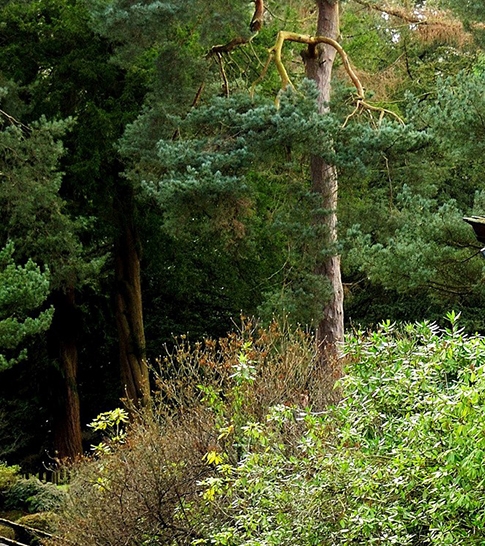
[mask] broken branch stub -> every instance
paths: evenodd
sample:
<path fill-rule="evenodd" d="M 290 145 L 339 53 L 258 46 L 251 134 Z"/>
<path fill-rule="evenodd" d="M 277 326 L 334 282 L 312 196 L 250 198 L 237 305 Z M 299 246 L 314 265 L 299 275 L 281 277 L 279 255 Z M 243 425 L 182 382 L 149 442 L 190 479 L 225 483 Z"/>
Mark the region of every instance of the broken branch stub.
<path fill-rule="evenodd" d="M 208 57 L 216 54 L 229 53 L 239 46 L 248 44 L 261 29 L 263 25 L 264 9 L 264 0 L 254 0 L 255 9 L 250 24 L 250 29 L 254 34 L 248 38 L 241 36 L 235 38 L 225 44 L 213 46 L 208 53 Z"/>

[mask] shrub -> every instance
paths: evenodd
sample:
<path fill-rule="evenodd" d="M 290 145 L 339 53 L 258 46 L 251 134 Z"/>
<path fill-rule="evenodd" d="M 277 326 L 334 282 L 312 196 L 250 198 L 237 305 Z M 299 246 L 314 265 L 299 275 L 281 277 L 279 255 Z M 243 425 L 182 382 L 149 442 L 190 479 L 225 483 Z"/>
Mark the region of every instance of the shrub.
<path fill-rule="evenodd" d="M 485 340 L 480 336 L 467 337 L 456 325 L 456 317 L 450 315 L 454 327 L 443 332 L 431 324 L 408 325 L 401 330 L 387 323 L 378 331 L 367 335 L 357 334 L 346 340 L 351 366 L 342 382 L 345 399 L 336 407 L 318 415 L 307 411 L 299 415 L 284 408 L 273 408 L 266 420 L 244 428 L 249 438 L 246 455 L 235 465 L 218 463 L 216 475 L 204 481 L 205 512 L 199 507 L 201 538 L 192 544 L 231 545 L 355 545 L 359 544 L 448 545 L 466 546 L 485 543 L 485 466 Z M 299 419 L 305 424 L 293 447 L 282 442 L 275 423 L 280 427 Z"/>
<path fill-rule="evenodd" d="M 151 544 L 168 544 L 176 537 L 182 542 L 188 543 L 196 531 L 195 523 L 188 511 L 190 504 L 197 500 L 200 488 L 197 484 L 210 469 L 202 457 L 216 440 L 212 418 L 208 413 L 192 412 L 175 419 L 166 419 L 162 424 L 149 410 L 138 416 L 136 423 L 127 434 L 124 443 L 111 445 L 110 450 L 85 459 L 72 468 L 68 502 L 62 514 L 62 536 L 74 545 Z"/>
<path fill-rule="evenodd" d="M 313 361 L 314 350 L 312 338 L 304 333 L 281 329 L 275 325 L 263 331 L 246 324 L 241 332 L 217 342 L 209 340 L 191 347 L 183 340 L 161 362 L 157 380 L 158 392 L 152 408 L 139 414 L 120 442 L 112 442 L 72 468 L 68 503 L 62 515 L 62 537 L 48 544 L 63 544 L 63 539 L 74 545 L 97 546 L 116 544 L 190 544 L 206 535 L 206 529 L 201 524 L 205 521 L 204 480 L 216 478 L 222 463 L 235 464 L 244 457 L 249 447 L 247 425 L 264 418 L 269 407 L 275 404 L 295 405 L 310 398 L 315 405 L 323 403 L 324 396 Z M 279 430 L 288 440 L 294 436 L 301 424 L 282 425 Z"/>
<path fill-rule="evenodd" d="M 17 466 L 8 466 L 6 463 L 0 462 L 0 509 L 5 509 L 5 500 L 6 494 L 10 487 L 12 487 L 15 482 L 20 479 L 18 474 L 21 469 Z"/>
<path fill-rule="evenodd" d="M 182 338 L 172 352 L 160 360 L 157 378 L 158 391 L 157 398 L 160 404 L 177 409 L 191 407 L 196 400 L 215 410 L 216 399 L 220 399 L 219 407 L 244 419 L 249 418 L 261 419 L 266 415 L 267 409 L 279 403 L 290 405 L 308 405 L 318 410 L 339 399 L 334 387 L 335 377 L 327 377 L 325 371 L 318 366 L 316 346 L 313 337 L 306 332 L 273 322 L 266 330 L 246 320 L 240 331 L 217 341 L 209 340 L 191 345 Z M 214 394 L 209 396 L 208 390 Z"/>
<path fill-rule="evenodd" d="M 8 466 L 6 463 L 0 462 L 0 492 L 4 491 L 12 486 L 19 478 L 18 474 L 21 468 L 17 466 Z"/>
<path fill-rule="evenodd" d="M 15 538 L 15 534 L 14 530 L 10 527 L 5 525 L 0 524 L 0 537 L 9 539 L 14 540 Z"/>
<path fill-rule="evenodd" d="M 325 389 L 319 387 L 311 355 L 311 340 L 300 333 L 283 332 L 274 327 L 262 333 L 249 329 L 218 343 L 210 342 L 190 348 L 184 341 L 164 361 L 158 378 L 159 396 L 152 409 L 139 415 L 120 444 L 85 460 L 74 469 L 68 507 L 62 515 L 62 537 L 48 544 L 107 546 L 111 544 L 245 546 L 346 546 L 374 544 L 397 544 L 404 546 L 466 546 L 485 544 L 485 339 L 479 336 L 466 337 L 457 325 L 455 315 L 450 315 L 452 327 L 444 331 L 429 323 L 396 327 L 388 323 L 375 332 L 350 335 L 346 342 L 348 372 L 341 382 L 343 398 L 337 406 L 326 406 Z"/>
<path fill-rule="evenodd" d="M 5 505 L 7 509 L 13 509 L 26 510 L 30 513 L 51 511 L 60 508 L 61 505 L 65 498 L 65 493 L 57 488 L 54 484 L 47 483 L 43 483 L 36 478 L 31 478 L 27 479 L 20 479 L 14 483 L 12 487 L 5 492 Z"/>
<path fill-rule="evenodd" d="M 59 523 L 59 518 L 55 513 L 51 512 L 40 512 L 26 515 L 18 519 L 17 522 L 22 525 L 50 533 L 55 532 L 58 527 Z"/>
<path fill-rule="evenodd" d="M 485 543 L 485 469 L 483 462 L 485 451 L 485 340 L 480 336 L 467 337 L 457 325 L 455 314 L 449 314 L 452 328 L 442 331 L 432 324 L 423 323 L 400 330 L 389 324 L 369 337 L 355 336 L 347 344 L 356 362 L 344 382 L 348 399 L 342 408 L 339 437 L 348 480 L 345 516 L 341 519 L 347 542 L 372 543 L 385 541 L 399 544 L 468 545 Z"/>

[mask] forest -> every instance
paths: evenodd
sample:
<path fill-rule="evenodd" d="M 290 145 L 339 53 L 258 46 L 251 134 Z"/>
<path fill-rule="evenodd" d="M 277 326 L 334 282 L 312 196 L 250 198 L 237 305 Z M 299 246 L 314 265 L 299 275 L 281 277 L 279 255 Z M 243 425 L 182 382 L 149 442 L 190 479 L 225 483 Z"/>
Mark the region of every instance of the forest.
<path fill-rule="evenodd" d="M 472 0 L 211 0 L 2 0 L 0 7 L 0 431 L 0 537 L 21 542 L 81 546 L 230 545 L 485 544 L 485 416 L 485 282 L 484 243 L 469 223 L 485 214 L 485 6 Z M 25 536 L 24 525 L 40 530 L 35 538 Z"/>

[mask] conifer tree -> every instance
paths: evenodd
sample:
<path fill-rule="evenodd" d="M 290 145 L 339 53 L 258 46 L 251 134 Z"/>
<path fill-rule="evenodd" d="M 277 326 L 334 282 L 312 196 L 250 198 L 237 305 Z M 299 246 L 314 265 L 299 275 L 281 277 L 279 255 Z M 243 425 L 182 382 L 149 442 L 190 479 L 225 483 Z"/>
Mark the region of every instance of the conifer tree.
<path fill-rule="evenodd" d="M 27 126 L 2 110 L 4 127 L 0 134 L 0 150 L 2 162 L 2 183 L 0 187 L 0 208 L 3 220 L 0 230 L 0 241 L 5 244 L 12 240 L 15 246 L 15 258 L 26 266 L 17 269 L 9 260 L 13 259 L 13 246 L 8 246 L 4 249 L 6 262 L 5 279 L 9 282 L 9 273 L 13 273 L 20 279 L 29 280 L 32 293 L 30 297 L 27 283 L 25 287 L 26 291 L 6 292 L 7 310 L 11 313 L 4 323 L 13 336 L 14 325 L 18 322 L 17 313 L 24 314 L 29 307 L 29 298 L 38 297 L 31 304 L 39 305 L 48 295 L 55 308 L 54 319 L 51 311 L 42 313 L 34 323 L 26 316 L 23 325 L 19 323 L 17 327 L 19 334 L 31 324 L 32 331 L 44 331 L 50 325 L 63 325 L 58 339 L 59 347 L 58 360 L 61 373 L 57 395 L 58 405 L 54 419 L 55 434 L 54 442 L 59 455 L 72 457 L 82 452 L 79 401 L 77 386 L 77 352 L 73 333 L 59 303 L 70 297 L 74 280 L 94 269 L 93 265 L 82 261 L 82 253 L 79 237 L 81 222 L 75 221 L 66 213 L 65 204 L 59 194 L 62 176 L 59 170 L 59 163 L 63 150 L 60 140 L 70 124 L 63 122 L 47 122 L 44 118 Z M 30 258 L 50 270 L 50 277 L 48 281 L 33 265 Z M 17 101 L 7 95 L 3 99 L 14 108 Z M 13 339 L 7 348 L 14 349 Z"/>
<path fill-rule="evenodd" d="M 339 346 L 343 341 L 344 330 L 343 291 L 340 267 L 340 257 L 335 250 L 318 264 L 318 273 L 327 278 L 332 288 L 332 296 L 323 309 L 322 316 L 318 323 L 316 334 L 316 339 L 322 363 L 328 368 L 329 373 L 339 356 Z M 322 204 L 325 212 L 319 220 L 325 225 L 327 234 L 326 240 L 321 243 L 328 248 L 335 247 L 337 242 L 337 217 L 338 183 L 336 166 L 328 163 L 323 157 L 311 156 L 311 167 L 312 189 L 322 195 Z M 326 113 L 330 102 L 332 70 L 337 51 L 331 44 L 320 44 L 316 46 L 310 45 L 304 56 L 307 77 L 315 81 L 319 92 L 318 102 L 320 113 Z M 339 36 L 339 2 L 335 0 L 317 0 L 317 20 L 316 35 L 338 40 Z"/>
<path fill-rule="evenodd" d="M 57 311 L 53 326 L 58 335 L 60 359 L 71 369 L 77 368 L 78 353 L 77 342 L 80 332 L 79 310 L 77 300 L 87 279 L 93 283 L 99 269 L 90 265 L 113 264 L 115 314 L 118 323 L 121 375 L 126 386 L 125 393 L 135 404 L 147 398 L 147 370 L 142 318 L 139 271 L 140 251 L 134 219 L 132 188 L 121 175 L 123 168 L 115 147 L 126 123 L 137 112 L 144 88 L 142 71 L 130 73 L 111 62 L 114 46 L 94 29 L 93 16 L 83 2 L 56 2 L 26 3 L 21 6 L 9 1 L 1 11 L 7 28 L 0 67 L 4 80 L 10 80 L 19 90 L 20 99 L 28 98 L 19 108 L 19 115 L 27 123 L 42 116 L 51 119 L 75 118 L 69 131 L 63 138 L 67 152 L 62 159 L 63 176 L 59 191 L 72 214 L 85 228 L 83 238 L 86 261 L 80 260 L 71 268 L 55 298 Z M 107 261 L 107 247 L 113 248 L 113 261 Z M 76 383 L 71 376 L 69 384 Z"/>
<path fill-rule="evenodd" d="M 223 93 L 228 101 L 215 101 L 202 106 L 199 114 L 194 111 L 174 129 L 170 139 L 164 138 L 156 145 L 157 151 L 144 165 L 143 180 L 160 203 L 191 191 L 206 192 L 224 190 L 226 203 L 246 186 L 244 177 L 264 161 L 268 162 L 269 151 L 262 139 L 261 134 L 273 145 L 273 154 L 277 149 L 276 143 L 290 151 L 298 143 L 300 153 L 312 155 L 311 164 L 312 192 L 320 198 L 320 211 L 313 215 L 313 230 L 321 235 L 314 271 L 330 288 L 326 293 L 327 304 L 322 307 L 317 318 L 317 340 L 322 364 L 331 370 L 338 357 L 338 345 L 343 341 L 343 293 L 340 275 L 340 259 L 338 255 L 336 227 L 337 189 L 336 153 L 329 144 L 336 136 L 336 118 L 329 116 L 311 127 L 313 118 L 306 125 L 301 116 L 305 106 L 297 113 L 299 107 L 295 98 L 285 98 L 278 93 L 280 111 L 275 114 L 268 105 L 263 106 L 253 97 L 253 105 L 245 103 L 240 95 L 230 96 L 230 82 L 225 69 L 225 55 L 233 55 L 239 48 L 256 42 L 256 37 L 242 33 L 223 44 L 214 46 L 209 50 L 209 57 L 217 59 L 220 67 Z M 315 82 L 318 92 L 317 101 L 320 115 L 328 113 L 332 67 L 337 52 L 341 56 L 344 67 L 357 91 L 356 108 L 348 115 L 347 120 L 366 109 L 388 114 L 395 119 L 400 119 L 393 112 L 371 106 L 365 101 L 363 88 L 337 40 L 339 36 L 339 7 L 337 2 L 317 2 L 318 14 L 316 31 L 312 36 L 281 30 L 270 52 L 270 59 L 275 61 L 283 88 L 289 87 L 290 81 L 282 59 L 282 48 L 285 41 L 304 43 L 307 47 L 304 57 L 307 76 Z M 258 21 L 251 30 L 262 30 L 262 2 L 256 2 L 253 19 Z M 270 67 L 268 62 L 256 82 L 261 84 Z M 278 118 L 287 120 L 287 125 L 278 125 Z M 345 153 L 350 156 L 356 149 L 347 149 Z M 132 138 L 142 132 L 131 131 Z M 321 132 L 314 132 L 318 124 Z M 208 137 L 207 130 L 212 131 Z"/>
<path fill-rule="evenodd" d="M 348 228 L 344 268 L 353 293 L 349 299 L 348 310 L 352 320 L 373 324 L 385 316 L 403 320 L 430 318 L 440 320 L 450 307 L 461 310 L 468 327 L 474 330 L 483 329 L 480 310 L 483 300 L 483 265 L 477 256 L 478 247 L 471 230 L 461 219 L 464 215 L 481 214 L 483 184 L 480 176 L 481 140 L 479 129 L 482 109 L 481 90 L 482 56 L 479 46 L 480 24 L 478 17 L 465 24 L 451 12 L 437 9 L 452 6 L 447 2 L 438 2 L 407 6 L 393 3 L 393 8 L 378 2 L 360 2 L 371 6 L 373 14 L 386 9 L 390 30 L 396 28 L 392 47 L 404 62 L 400 68 L 395 63 L 393 78 L 387 87 L 387 100 L 394 100 L 403 116 L 424 135 L 420 144 L 401 156 L 386 152 L 380 175 L 377 168 L 363 180 L 362 188 L 373 187 L 373 193 L 366 196 L 364 192 L 356 199 L 356 187 L 352 187 L 353 201 L 344 202 L 344 220 Z M 467 5 L 454 3 L 455 13 L 463 13 Z M 374 213 L 366 218 L 363 212 L 371 209 Z"/>
<path fill-rule="evenodd" d="M 10 241 L 0 252 L 0 373 L 9 368 L 28 355 L 25 350 L 7 357 L 12 351 L 16 351 L 26 337 L 43 332 L 49 328 L 52 317 L 52 308 L 37 313 L 37 316 L 30 316 L 32 311 L 36 311 L 45 301 L 49 293 L 49 277 L 47 272 L 43 272 L 32 260 L 28 260 L 24 266 L 15 264 L 13 259 L 14 245 Z"/>

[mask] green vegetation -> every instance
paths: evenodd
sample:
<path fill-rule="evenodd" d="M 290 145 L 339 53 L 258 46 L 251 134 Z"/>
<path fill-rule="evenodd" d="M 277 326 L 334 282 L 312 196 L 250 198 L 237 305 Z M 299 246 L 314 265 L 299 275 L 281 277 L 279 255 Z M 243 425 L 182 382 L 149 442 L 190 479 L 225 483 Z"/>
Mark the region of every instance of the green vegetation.
<path fill-rule="evenodd" d="M 19 359 L 26 358 L 27 354 L 24 350 L 17 357 L 8 358 L 4 355 L 6 351 L 16 349 L 26 337 L 43 332 L 49 328 L 52 319 L 53 309 L 49 309 L 39 313 L 37 317 L 29 317 L 27 313 L 43 304 L 47 297 L 49 288 L 49 279 L 47 274 L 41 272 L 40 268 L 30 260 L 23 267 L 15 264 L 13 260 L 14 245 L 9 243 L 0 253 L 0 372 L 15 364 Z"/>
<path fill-rule="evenodd" d="M 4 492 L 8 489 L 19 479 L 18 474 L 20 470 L 20 466 L 9 466 L 2 461 L 0 464 L 0 491 Z"/>
<path fill-rule="evenodd" d="M 9 527 L 4 525 L 0 525 L 0 537 L 6 538 L 9 539 L 15 539 L 15 532 Z"/>
<path fill-rule="evenodd" d="M 341 402 L 331 408 L 326 404 L 311 364 L 312 339 L 301 332 L 283 331 L 274 324 L 268 331 L 245 327 L 238 335 L 192 347 L 184 342 L 165 360 L 163 370 L 172 365 L 179 371 L 174 383 L 158 376 L 159 391 L 152 409 L 139 414 L 122 443 L 115 438 L 108 449 L 74 466 L 68 504 L 62 514 L 63 525 L 57 532 L 72 544 L 146 543 L 238 545 L 381 544 L 460 545 L 482 544 L 485 538 L 483 470 L 484 437 L 485 339 L 465 335 L 457 317 L 450 313 L 450 327 L 444 330 L 429 322 L 398 326 L 387 322 L 371 333 L 357 332 L 346 339 L 347 374 L 340 380 Z"/>
<path fill-rule="evenodd" d="M 9 466 L 4 463 L 0 463 L 0 513 L 15 511 L 20 514 L 25 513 L 40 513 L 52 511 L 60 507 L 65 496 L 65 491 L 51 483 L 44 483 L 35 477 L 23 478 L 19 473 L 21 469 L 17 466 Z"/>
<path fill-rule="evenodd" d="M 485 13 L 479 2 L 454 3 L 448 0 L 235 0 L 5 0 L 0 6 L 0 468 L 0 509 L 43 525 L 63 521 L 52 544 L 151 546 L 157 544 L 202 545 L 483 544 L 482 407 L 485 262 L 471 227 L 461 218 L 485 213 L 484 157 Z M 63 488 L 24 475 L 61 469 Z"/>
<path fill-rule="evenodd" d="M 53 484 L 49 483 L 43 483 L 38 478 L 33 477 L 28 479 L 19 479 L 4 492 L 4 506 L 6 510 L 21 510 L 30 513 L 46 512 L 55 510 L 61 505 L 65 494 L 57 487 Z"/>

